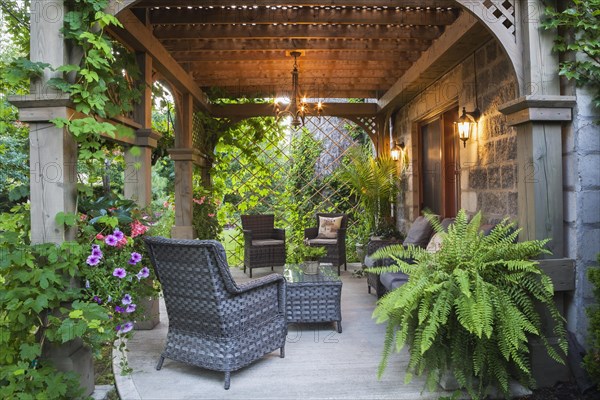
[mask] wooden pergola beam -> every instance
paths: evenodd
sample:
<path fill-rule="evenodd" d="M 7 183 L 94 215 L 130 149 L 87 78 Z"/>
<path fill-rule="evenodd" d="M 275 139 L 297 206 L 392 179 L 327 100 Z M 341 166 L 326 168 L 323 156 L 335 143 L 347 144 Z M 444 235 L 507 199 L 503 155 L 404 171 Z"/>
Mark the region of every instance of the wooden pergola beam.
<path fill-rule="evenodd" d="M 435 40 L 441 33 L 444 27 L 434 26 L 396 26 L 377 25 L 373 26 L 365 25 L 344 25 L 340 26 L 326 25 L 300 25 L 294 24 L 288 25 L 235 25 L 212 25 L 206 24 L 189 26 L 177 25 L 158 25 L 154 27 L 153 34 L 159 39 L 194 39 L 203 38 L 207 39 L 214 38 L 226 39 L 251 38 L 259 39 L 276 38 L 302 38 L 321 39 L 326 38 L 371 39 L 405 39 L 412 38 L 430 40 Z"/>
<path fill-rule="evenodd" d="M 436 25 L 448 25 L 453 23 L 456 18 L 457 10 L 417 10 L 403 11 L 392 9 L 372 10 L 357 10 L 350 8 L 339 10 L 313 9 L 309 8 L 291 9 L 236 9 L 235 11 L 219 8 L 210 9 L 184 8 L 162 8 L 150 10 L 150 24 L 157 24 L 253 24 L 282 24 L 286 23 L 307 24 L 380 24 Z"/>
<path fill-rule="evenodd" d="M 292 67 L 292 61 L 289 57 L 285 60 L 269 61 L 257 61 L 253 60 L 243 61 L 197 61 L 192 64 L 189 73 L 220 75 L 226 75 L 234 73 L 251 72 L 256 76 L 262 74 L 277 73 L 281 71 L 285 71 L 289 77 Z M 314 73 L 318 74 L 324 71 L 344 73 L 344 71 L 369 70 L 371 74 L 381 73 L 387 75 L 387 70 L 405 70 L 413 64 L 409 61 L 364 61 L 360 60 L 344 61 L 304 61 L 299 58 L 298 63 L 302 75 Z"/>
<path fill-rule="evenodd" d="M 385 61 L 393 62 L 396 61 L 405 61 L 414 62 L 420 58 L 422 52 L 416 51 L 386 51 L 388 52 L 365 50 L 342 51 L 334 50 L 325 51 L 317 50 L 313 50 L 308 52 L 300 58 L 299 62 L 308 61 Z M 184 51 L 171 52 L 172 57 L 179 62 L 214 61 L 249 61 L 253 60 L 257 61 L 262 60 L 268 61 L 285 60 L 289 63 L 292 59 L 288 56 L 284 50 L 268 51 L 262 51 L 258 50 L 245 52 L 233 51 L 227 51 L 188 52 Z"/>
<path fill-rule="evenodd" d="M 290 88 L 288 83 L 285 88 L 285 93 L 277 87 L 251 86 L 227 87 L 219 91 L 223 98 L 267 98 L 282 97 L 288 94 Z M 345 99 L 349 98 L 372 99 L 378 99 L 386 92 L 386 88 L 376 88 L 362 89 L 348 88 L 331 90 L 330 88 L 320 87 L 318 95 L 322 98 L 333 99 Z M 212 112 L 215 106 L 211 107 Z"/>
<path fill-rule="evenodd" d="M 202 86 L 217 86 L 225 88 L 230 87 L 255 86 L 274 87 L 284 87 L 291 85 L 291 78 L 263 78 L 243 77 L 238 79 L 232 78 L 227 80 L 217 79 L 210 80 L 206 79 L 202 79 Z M 361 77 L 357 76 L 351 79 L 344 77 L 329 79 L 322 83 L 328 87 L 343 86 L 349 88 L 369 88 L 374 86 L 379 87 L 388 87 L 394 83 L 397 79 L 388 77 L 381 78 Z M 300 84 L 301 88 L 313 83 L 311 80 L 300 77 Z"/>
<path fill-rule="evenodd" d="M 144 0 L 136 2 L 135 7 L 164 7 L 168 5 L 169 7 L 206 6 L 220 7 L 224 5 L 229 6 L 240 6 L 242 7 L 282 5 L 284 2 L 286 6 L 321 6 L 370 7 L 419 7 L 423 8 L 430 7 L 434 8 L 439 7 L 445 8 L 450 7 L 456 7 L 456 2 L 451 0 L 327 0 L 326 4 L 321 0 L 286 0 L 285 2 L 269 0 L 229 0 L 225 2 L 222 0 L 172 0 L 168 1 L 162 0 Z"/>
<path fill-rule="evenodd" d="M 291 66 L 289 64 L 278 68 L 271 68 L 256 70 L 249 68 L 232 69 L 204 68 L 199 68 L 195 66 L 188 72 L 197 80 L 219 80 L 242 79 L 248 78 L 255 79 L 263 79 L 280 80 L 284 79 L 288 81 L 291 79 Z M 334 74 L 337 79 L 353 79 L 362 75 L 360 68 L 355 68 L 351 69 L 347 68 L 339 68 L 335 69 L 319 67 L 317 68 L 307 68 L 305 67 L 300 69 L 301 80 L 327 78 Z M 391 76 L 400 76 L 407 67 L 403 68 L 398 67 L 394 74 L 385 69 L 378 69 L 372 70 L 369 74 L 369 78 L 388 78 Z"/>
<path fill-rule="evenodd" d="M 353 50 L 386 51 L 424 51 L 431 45 L 431 40 L 409 38 L 409 39 L 305 39 L 282 38 L 280 39 L 204 39 L 182 40 L 161 40 L 162 45 L 169 51 L 178 52 L 186 51 L 190 53 L 204 51 L 251 51 L 256 50 L 265 51 L 297 49 L 310 50 L 334 50 L 338 51 Z"/>
<path fill-rule="evenodd" d="M 123 24 L 124 28 L 111 28 L 111 33 L 119 38 L 137 51 L 147 52 L 153 59 L 153 67 L 159 72 L 181 92 L 191 94 L 195 100 L 203 110 L 208 111 L 210 107 L 209 106 L 207 97 L 198 86 L 193 79 L 178 63 L 152 34 L 150 30 L 129 10 L 124 10 L 117 15 L 118 20 Z"/>
<path fill-rule="evenodd" d="M 491 35 L 477 19 L 468 13 L 462 13 L 454 24 L 448 27 L 444 33 L 432 45 L 398 80 L 379 100 L 378 104 L 383 113 L 401 107 L 407 103 L 469 54 L 491 38 Z"/>
<path fill-rule="evenodd" d="M 264 104 L 239 104 L 215 105 L 212 110 L 214 117 L 238 119 L 253 117 L 264 117 L 275 116 L 273 104 L 266 103 Z M 372 116 L 376 114 L 378 110 L 376 103 L 323 103 L 323 116 L 345 117 L 350 116 Z"/>

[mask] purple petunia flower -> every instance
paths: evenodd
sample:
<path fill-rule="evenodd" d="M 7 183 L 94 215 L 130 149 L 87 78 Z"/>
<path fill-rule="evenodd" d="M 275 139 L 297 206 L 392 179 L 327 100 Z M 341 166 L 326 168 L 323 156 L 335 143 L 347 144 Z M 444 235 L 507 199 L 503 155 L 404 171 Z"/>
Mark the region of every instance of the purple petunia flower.
<path fill-rule="evenodd" d="M 117 245 L 119 240 L 115 235 L 108 235 L 107 237 L 106 235 L 105 242 L 106 244 L 113 247 Z"/>
<path fill-rule="evenodd" d="M 130 294 L 125 294 L 123 298 L 122 299 L 122 304 L 124 305 L 128 305 L 132 303 L 132 298 Z"/>
<path fill-rule="evenodd" d="M 148 277 L 150 272 L 148 268 L 147 267 L 143 267 L 138 273 L 136 276 L 137 276 L 138 280 L 140 280 Z"/>
<path fill-rule="evenodd" d="M 115 268 L 112 275 L 121 279 L 123 279 L 127 274 L 125 269 L 121 268 Z"/>
<path fill-rule="evenodd" d="M 126 307 L 125 312 L 127 313 L 131 313 L 136 311 L 136 304 L 130 304 Z"/>
<path fill-rule="evenodd" d="M 103 257 L 103 254 L 101 250 L 98 245 L 93 245 L 92 248 L 91 255 L 95 257 L 98 257 L 99 259 Z"/>
<path fill-rule="evenodd" d="M 115 312 L 120 313 L 122 313 L 126 310 L 120 306 L 115 306 Z"/>
<path fill-rule="evenodd" d="M 99 298 L 101 297 L 95 296 L 93 297 L 93 301 L 94 301 L 98 304 L 102 304 L 102 300 Z"/>
<path fill-rule="evenodd" d="M 117 241 L 122 240 L 124 236 L 124 235 L 119 229 L 115 229 L 112 235 L 116 237 Z"/>
<path fill-rule="evenodd" d="M 90 284 L 89 280 L 86 279 L 85 284 L 85 288 L 88 289 L 90 288 Z"/>
<path fill-rule="evenodd" d="M 134 265 L 141 261 L 142 257 L 141 254 L 140 254 L 136 252 L 133 252 L 132 251 L 130 260 L 128 262 L 129 264 Z"/>
<path fill-rule="evenodd" d="M 121 326 L 120 329 L 121 333 L 126 333 L 132 330 L 134 325 L 132 322 L 128 322 Z"/>
<path fill-rule="evenodd" d="M 117 325 L 115 328 L 115 329 L 117 332 L 121 330 L 121 325 Z"/>
<path fill-rule="evenodd" d="M 100 258 L 93 255 L 87 256 L 86 263 L 91 266 L 95 266 L 99 264 L 100 260 Z"/>

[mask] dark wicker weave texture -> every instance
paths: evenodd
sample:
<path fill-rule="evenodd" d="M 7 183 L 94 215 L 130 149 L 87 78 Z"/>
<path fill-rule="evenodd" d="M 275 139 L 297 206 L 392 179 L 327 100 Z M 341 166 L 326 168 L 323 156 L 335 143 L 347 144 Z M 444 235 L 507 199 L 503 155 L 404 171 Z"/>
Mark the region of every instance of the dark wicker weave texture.
<path fill-rule="evenodd" d="M 286 259 L 285 234 L 285 230 L 274 228 L 274 215 L 242 215 L 241 218 L 244 235 L 244 273 L 249 268 L 249 276 L 252 277 L 252 268 L 280 266 L 284 266 Z"/>
<path fill-rule="evenodd" d="M 161 369 L 164 357 L 213 370 L 225 372 L 225 389 L 229 388 L 231 371 L 236 371 L 280 347 L 283 358 L 287 327 L 285 316 L 285 281 L 282 275 L 273 274 L 238 286 L 231 276 L 222 245 L 216 241 L 176 240 L 157 237 L 150 237 L 145 239 L 156 274 L 162 286 L 169 320 L 169 325 L 166 345 L 156 368 Z"/>
<path fill-rule="evenodd" d="M 374 288 L 378 298 L 382 297 L 387 291 L 383 285 L 380 280 L 380 275 L 372 272 L 367 272 L 368 293 L 371 293 L 371 288 Z M 400 241 L 394 240 L 370 240 L 367 246 L 367 256 L 371 256 L 373 253 L 381 248 L 391 245 L 400 243 Z M 373 267 L 377 267 L 389 265 L 391 264 L 391 260 L 378 260 L 374 262 Z"/>
<path fill-rule="evenodd" d="M 304 238 L 310 240 L 318 237 L 319 216 L 328 217 L 343 217 L 340 229 L 338 231 L 336 244 L 330 245 L 324 245 L 320 244 L 314 246 L 325 247 L 327 251 L 326 255 L 319 260 L 322 262 L 331 263 L 335 266 L 337 266 L 339 276 L 340 272 L 340 266 L 344 264 L 344 270 L 347 270 L 346 255 L 346 238 L 347 220 L 348 218 L 346 214 L 330 213 L 318 213 L 316 216 L 317 227 L 309 228 L 305 229 L 304 234 Z"/>
<path fill-rule="evenodd" d="M 288 282 L 287 289 L 287 319 L 289 323 L 298 322 L 326 322 L 333 321 L 337 322 L 337 329 L 340 334 L 342 332 L 341 319 L 341 299 L 342 281 L 335 282 L 314 282 L 292 283 Z"/>

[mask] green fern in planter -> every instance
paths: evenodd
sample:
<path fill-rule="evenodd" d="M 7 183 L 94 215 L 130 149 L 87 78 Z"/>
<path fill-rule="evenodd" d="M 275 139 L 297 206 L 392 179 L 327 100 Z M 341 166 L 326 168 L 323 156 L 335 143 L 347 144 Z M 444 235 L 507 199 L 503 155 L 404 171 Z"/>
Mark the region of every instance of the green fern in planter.
<path fill-rule="evenodd" d="M 387 326 L 383 355 L 379 370 L 379 377 L 383 374 L 393 348 L 399 350 L 408 344 L 410 356 L 405 379 L 408 383 L 414 375 L 427 374 L 427 388 L 433 389 L 441 376 L 450 372 L 472 398 L 482 398 L 491 385 L 496 385 L 508 398 L 509 380 L 512 376 L 526 386 L 534 386 L 529 358 L 528 339 L 538 336 L 552 358 L 563 364 L 561 356 L 549 343 L 541 331 L 541 319 L 534 303 L 542 303 L 549 311 L 555 323 L 554 332 L 559 339 L 559 352 L 566 354 L 567 346 L 564 322 L 553 302 L 553 287 L 551 281 L 531 258 L 543 253 L 549 253 L 544 247 L 548 240 L 515 243 L 519 231 L 505 219 L 486 237 L 480 231 L 481 215 L 477 214 L 470 222 L 462 209 L 446 234 L 433 216 L 427 217 L 443 237 L 442 248 L 434 254 L 411 246 L 405 249 L 400 245 L 384 248 L 375 253 L 376 258 L 394 258 L 397 265 L 371 269 L 374 273 L 403 271 L 410 277 L 407 283 L 384 296 L 373 311 L 378 323 L 387 322 Z M 412 258 L 413 265 L 402 260 Z"/>

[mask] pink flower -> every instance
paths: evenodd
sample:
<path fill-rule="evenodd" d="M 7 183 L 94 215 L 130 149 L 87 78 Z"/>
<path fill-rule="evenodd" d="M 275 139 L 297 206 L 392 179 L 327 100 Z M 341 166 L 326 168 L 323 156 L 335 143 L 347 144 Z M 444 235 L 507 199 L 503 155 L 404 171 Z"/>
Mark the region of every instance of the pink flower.
<path fill-rule="evenodd" d="M 85 214 L 80 214 L 80 221 L 84 221 L 87 220 L 87 215 Z"/>
<path fill-rule="evenodd" d="M 104 240 L 105 238 L 105 236 L 100 233 L 98 233 L 95 238 L 98 240 Z"/>
<path fill-rule="evenodd" d="M 137 220 L 136 220 L 130 224 L 131 228 L 131 236 L 132 238 L 143 234 L 148 230 L 148 227 L 144 225 Z"/>
<path fill-rule="evenodd" d="M 116 246 L 119 248 L 121 248 L 127 244 L 127 239 L 124 235 L 124 237 L 118 241 Z"/>
<path fill-rule="evenodd" d="M 211 218 L 215 216 L 215 214 L 214 213 L 211 213 L 207 214 L 209 218 L 210 216 Z"/>

